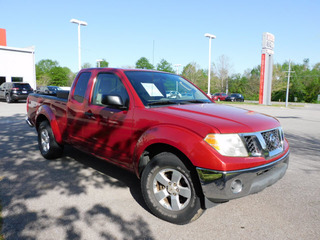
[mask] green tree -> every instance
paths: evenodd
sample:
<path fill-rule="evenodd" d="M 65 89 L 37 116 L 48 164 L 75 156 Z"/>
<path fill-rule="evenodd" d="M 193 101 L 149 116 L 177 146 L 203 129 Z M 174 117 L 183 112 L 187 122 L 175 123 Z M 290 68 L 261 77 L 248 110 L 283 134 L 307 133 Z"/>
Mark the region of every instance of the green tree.
<path fill-rule="evenodd" d="M 70 73 L 70 69 L 58 66 L 51 69 L 51 71 L 50 75 L 51 75 L 50 85 L 59 86 L 66 86 L 68 85 L 68 81 L 69 79 L 68 74 Z"/>
<path fill-rule="evenodd" d="M 256 67 L 255 67 L 250 71 L 245 72 L 244 76 L 248 79 L 248 81 L 245 87 L 245 94 L 244 95 L 246 99 L 255 100 L 259 100 L 260 81 L 260 72 L 261 66 L 259 65 Z"/>
<path fill-rule="evenodd" d="M 108 63 L 105 59 L 101 59 L 103 60 L 98 63 L 97 61 L 96 67 L 99 67 L 99 63 L 101 68 L 107 68 L 109 65 L 109 61 Z"/>
<path fill-rule="evenodd" d="M 229 92 L 229 86 L 228 82 L 229 78 L 229 74 L 231 70 L 231 68 L 230 61 L 228 57 L 224 55 L 221 55 L 218 60 L 216 67 L 216 74 L 219 80 L 220 85 L 219 88 L 221 92 Z"/>
<path fill-rule="evenodd" d="M 75 74 L 68 68 L 66 67 L 61 67 L 57 61 L 55 61 L 48 59 L 43 59 L 45 60 L 40 60 L 36 65 L 36 77 L 37 85 L 40 86 L 54 85 L 57 86 L 70 86 Z"/>
<path fill-rule="evenodd" d="M 207 81 L 208 77 L 206 71 L 202 69 L 200 69 L 198 65 L 194 62 L 190 63 L 184 67 L 181 75 L 189 80 L 199 87 L 201 89 L 206 92 L 207 92 L 208 87 L 207 86 Z"/>
<path fill-rule="evenodd" d="M 92 68 L 92 65 L 89 63 L 87 62 L 82 65 L 82 69 L 87 68 Z"/>
<path fill-rule="evenodd" d="M 320 92 L 320 63 L 314 65 L 314 66 L 311 70 L 310 66 L 310 62 L 308 58 L 304 59 L 302 64 L 291 63 L 291 73 L 290 80 L 289 93 L 289 97 L 288 101 L 292 102 L 296 100 L 300 102 L 317 102 L 317 97 Z M 272 95 L 272 101 L 285 101 L 286 99 L 287 82 L 288 78 L 289 62 L 286 62 L 281 65 L 279 64 L 274 65 L 273 72 Z"/>
<path fill-rule="evenodd" d="M 36 68 L 37 72 L 42 73 L 46 73 L 50 72 L 51 69 L 60 65 L 57 63 L 59 62 L 48 59 L 43 59 L 45 60 L 41 60 L 36 64 Z"/>
<path fill-rule="evenodd" d="M 306 88 L 308 94 L 307 95 L 305 98 L 305 101 L 308 102 L 317 102 L 318 95 L 320 94 L 320 63 L 317 63 L 310 72 L 309 81 L 309 82 Z"/>
<path fill-rule="evenodd" d="M 272 93 L 271 97 L 272 101 L 285 101 L 286 95 L 287 82 L 287 78 L 288 64 L 286 63 L 284 64 L 275 64 L 273 67 L 272 87 Z"/>
<path fill-rule="evenodd" d="M 136 63 L 136 68 L 141 69 L 154 69 L 154 66 L 150 63 L 148 59 L 144 57 L 141 57 Z"/>
<path fill-rule="evenodd" d="M 51 75 L 50 74 L 52 69 L 55 67 L 59 66 L 58 62 L 48 59 L 43 59 L 45 60 L 40 60 L 36 65 L 36 77 L 37 85 L 43 86 L 45 85 L 49 85 L 51 79 Z"/>
<path fill-rule="evenodd" d="M 174 71 L 172 67 L 172 64 L 168 62 L 164 59 L 162 59 L 158 65 L 157 63 L 157 70 L 171 73 L 174 73 Z"/>
<path fill-rule="evenodd" d="M 229 79 L 229 93 L 239 93 L 243 95 L 244 95 L 245 99 L 247 97 L 247 93 L 246 91 L 248 84 L 248 79 L 246 76 L 242 76 L 239 74 L 233 74 Z"/>

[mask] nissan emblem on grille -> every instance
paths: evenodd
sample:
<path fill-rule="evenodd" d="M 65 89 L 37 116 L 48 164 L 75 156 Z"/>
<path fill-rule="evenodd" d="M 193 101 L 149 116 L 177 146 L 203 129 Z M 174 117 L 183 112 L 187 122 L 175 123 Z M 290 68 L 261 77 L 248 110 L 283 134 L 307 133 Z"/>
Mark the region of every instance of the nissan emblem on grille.
<path fill-rule="evenodd" d="M 278 147 L 279 143 L 279 139 L 275 134 L 271 133 L 269 136 L 269 140 L 270 144 L 274 149 Z"/>

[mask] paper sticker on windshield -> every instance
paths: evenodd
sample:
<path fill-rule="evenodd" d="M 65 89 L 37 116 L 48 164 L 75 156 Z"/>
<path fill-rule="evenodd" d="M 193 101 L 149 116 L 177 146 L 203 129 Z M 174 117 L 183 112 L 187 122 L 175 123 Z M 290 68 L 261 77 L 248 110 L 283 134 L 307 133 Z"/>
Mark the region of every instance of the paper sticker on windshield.
<path fill-rule="evenodd" d="M 150 83 L 141 83 L 144 88 L 151 97 L 163 97 L 163 95 L 160 91 L 155 85 L 156 84 Z"/>

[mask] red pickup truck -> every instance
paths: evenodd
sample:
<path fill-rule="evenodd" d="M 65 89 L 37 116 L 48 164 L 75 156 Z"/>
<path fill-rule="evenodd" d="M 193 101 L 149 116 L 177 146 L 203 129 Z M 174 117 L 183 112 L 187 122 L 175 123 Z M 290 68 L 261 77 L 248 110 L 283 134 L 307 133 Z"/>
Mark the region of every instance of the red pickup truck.
<path fill-rule="evenodd" d="M 273 117 L 238 108 L 216 104 L 202 91 L 183 77 L 163 72 L 131 69 L 95 68 L 97 69 L 84 69 L 79 72 L 69 92 L 58 92 L 56 97 L 31 93 L 27 100 L 27 123 L 37 128 L 40 153 L 47 159 L 59 158 L 63 152 L 63 146 L 67 144 L 115 164 L 135 173 L 141 180 L 141 188 L 144 199 L 151 212 L 160 218 L 176 224 L 185 224 L 198 218 L 205 209 L 216 204 L 258 192 L 271 185 L 283 177 L 288 166 L 289 158 L 289 146 L 278 120 Z"/>

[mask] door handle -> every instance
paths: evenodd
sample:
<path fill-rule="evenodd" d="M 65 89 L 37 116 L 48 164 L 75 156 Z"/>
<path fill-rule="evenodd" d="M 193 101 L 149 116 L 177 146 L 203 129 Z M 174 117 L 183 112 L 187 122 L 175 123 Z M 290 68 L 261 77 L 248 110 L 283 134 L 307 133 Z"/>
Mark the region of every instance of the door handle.
<path fill-rule="evenodd" d="M 91 118 L 95 115 L 91 112 L 85 112 L 85 115 L 90 118 Z"/>

